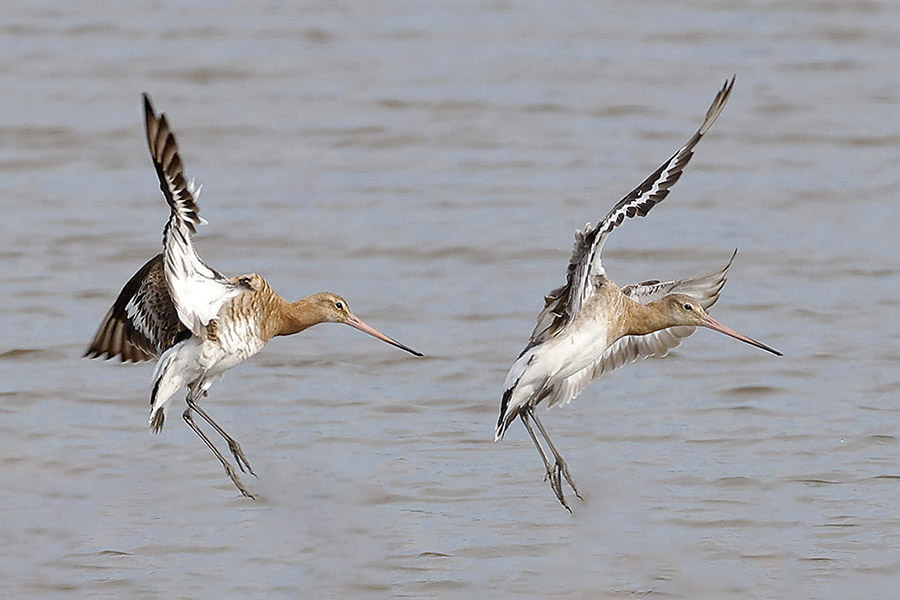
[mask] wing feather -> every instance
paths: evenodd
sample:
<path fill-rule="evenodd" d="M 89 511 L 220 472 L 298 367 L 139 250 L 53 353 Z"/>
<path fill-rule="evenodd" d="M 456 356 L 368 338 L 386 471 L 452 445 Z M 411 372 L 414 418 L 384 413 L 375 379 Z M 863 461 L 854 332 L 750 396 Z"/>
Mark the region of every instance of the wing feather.
<path fill-rule="evenodd" d="M 85 354 L 86 357 L 110 359 L 118 356 L 122 362 L 137 362 L 149 360 L 158 356 L 188 332 L 179 319 L 166 284 L 163 266 L 163 254 L 158 254 L 142 266 L 125 285 L 113 305 L 107 313 Z"/>
<path fill-rule="evenodd" d="M 146 133 L 150 151 L 159 180 L 161 189 L 171 209 L 169 220 L 165 226 L 163 240 L 164 244 L 163 265 L 171 297 L 179 318 L 193 334 L 206 338 L 206 327 L 217 315 L 224 302 L 244 291 L 246 287 L 230 280 L 204 262 L 195 249 L 192 238 L 197 226 L 206 222 L 199 216 L 199 209 L 195 199 L 201 189 L 186 179 L 174 135 L 170 130 L 164 114 L 157 116 L 146 93 L 144 99 Z"/>
<path fill-rule="evenodd" d="M 622 288 L 622 292 L 633 300 L 645 305 L 660 299 L 669 294 L 680 293 L 696 298 L 704 309 L 708 309 L 714 305 L 718 299 L 719 293 L 727 280 L 727 273 L 730 268 L 737 253 L 736 249 L 728 262 L 724 267 L 710 274 L 688 279 L 663 282 L 657 281 L 649 281 L 638 284 L 632 284 Z"/>
<path fill-rule="evenodd" d="M 594 282 L 595 276 L 604 274 L 600 256 L 607 235 L 627 218 L 646 216 L 653 207 L 665 199 L 671 188 L 678 180 L 693 155 L 693 149 L 721 114 L 731 92 L 735 80 L 733 76 L 721 88 L 707 112 L 703 124 L 683 146 L 637 187 L 616 204 L 603 220 L 593 227 L 589 222 L 584 229 L 575 233 L 575 241 L 567 272 L 566 283 L 545 296 L 545 306 L 539 316 L 528 347 L 538 345 L 564 327 L 577 315 L 584 303 L 594 292 Z"/>

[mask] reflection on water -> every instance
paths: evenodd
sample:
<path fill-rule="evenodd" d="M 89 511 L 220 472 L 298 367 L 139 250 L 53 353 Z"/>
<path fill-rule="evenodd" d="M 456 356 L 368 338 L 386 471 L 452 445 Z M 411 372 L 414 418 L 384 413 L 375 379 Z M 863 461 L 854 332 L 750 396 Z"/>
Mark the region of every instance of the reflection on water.
<path fill-rule="evenodd" d="M 73 13 L 44 4 L 9 5 L 2 27 L 0 162 L 3 166 L 0 252 L 5 280 L 0 332 L 0 531 L 0 595 L 15 597 L 296 597 L 299 589 L 318 597 L 621 597 L 728 598 L 891 596 L 900 564 L 896 507 L 900 450 L 896 431 L 898 300 L 896 176 L 900 147 L 892 126 L 900 76 L 889 54 L 900 24 L 894 5 L 867 3 L 716 4 L 612 3 L 577 8 L 539 3 L 426 5 L 400 2 L 358 5 L 141 5 L 124 14 L 100 2 Z M 243 445 L 260 478 L 248 481 L 261 500 L 242 500 L 195 436 L 176 419 L 157 437 L 145 428 L 151 367 L 84 361 L 79 355 L 123 282 L 158 248 L 166 209 L 145 151 L 139 99 L 148 90 L 177 132 L 188 174 L 205 183 L 199 249 L 210 263 L 229 275 L 258 270 L 288 298 L 326 290 L 342 293 L 364 320 L 427 353 L 420 361 L 342 327 L 319 326 L 294 339 L 277 340 L 214 387 L 206 407 Z M 503 377 L 534 323 L 543 295 L 562 281 L 574 229 L 601 216 L 693 132 L 712 94 L 732 72 L 738 75 L 733 98 L 673 193 L 649 218 L 622 226 L 606 249 L 605 264 L 619 283 L 710 272 L 741 248 L 714 316 L 786 352 L 781 360 L 702 330 L 666 359 L 637 363 L 588 388 L 575 403 L 544 417 L 587 499 L 571 517 L 556 505 L 528 437 L 515 427 L 501 445 L 491 442 Z"/>

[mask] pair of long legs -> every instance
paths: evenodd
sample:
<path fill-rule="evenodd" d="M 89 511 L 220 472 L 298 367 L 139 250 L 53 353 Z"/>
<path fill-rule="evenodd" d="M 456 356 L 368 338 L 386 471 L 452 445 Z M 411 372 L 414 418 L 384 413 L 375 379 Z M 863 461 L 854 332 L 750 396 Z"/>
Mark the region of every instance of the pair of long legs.
<path fill-rule="evenodd" d="M 193 419 L 192 412 L 196 412 L 225 439 L 236 462 L 241 471 L 256 476 L 251 467 L 238 442 L 213 420 L 197 403 L 199 396 L 204 395 L 199 385 L 190 389 L 186 399 L 187 407 L 183 414 L 184 420 L 200 437 L 218 459 L 234 484 L 244 496 L 255 500 L 254 495 L 244 486 L 234 468 L 200 428 L 196 424 Z"/>
<path fill-rule="evenodd" d="M 545 477 L 549 482 L 559 502 L 571 513 L 571 509 L 565 499 L 562 487 L 563 476 L 578 499 L 585 500 L 579 493 L 569 472 L 565 462 L 551 441 L 545 429 L 534 413 L 534 406 L 529 404 L 518 414 L 533 441 L 544 463 L 547 472 Z M 533 420 L 554 459 L 553 465 L 548 455 L 535 433 L 528 419 Z"/>

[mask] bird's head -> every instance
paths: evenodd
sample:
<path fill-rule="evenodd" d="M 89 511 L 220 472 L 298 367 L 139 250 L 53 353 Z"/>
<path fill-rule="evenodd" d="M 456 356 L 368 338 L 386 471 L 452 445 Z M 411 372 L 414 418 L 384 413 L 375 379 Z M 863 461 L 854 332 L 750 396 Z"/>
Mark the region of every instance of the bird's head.
<path fill-rule="evenodd" d="M 307 299 L 311 310 L 318 316 L 318 322 L 327 323 L 342 323 L 348 325 L 416 356 L 422 356 L 422 354 L 369 326 L 352 313 L 346 300 L 338 294 L 327 292 L 320 292 Z"/>
<path fill-rule="evenodd" d="M 334 323 L 346 323 L 352 314 L 345 299 L 337 294 L 329 292 L 322 292 L 313 295 L 309 299 L 310 308 L 316 313 L 321 322 Z"/>
<path fill-rule="evenodd" d="M 706 311 L 696 298 L 683 294 L 671 294 L 666 296 L 660 301 L 663 309 L 671 323 L 675 326 L 703 326 L 719 332 L 782 357 L 782 353 L 758 341 L 737 332 L 712 318 Z"/>

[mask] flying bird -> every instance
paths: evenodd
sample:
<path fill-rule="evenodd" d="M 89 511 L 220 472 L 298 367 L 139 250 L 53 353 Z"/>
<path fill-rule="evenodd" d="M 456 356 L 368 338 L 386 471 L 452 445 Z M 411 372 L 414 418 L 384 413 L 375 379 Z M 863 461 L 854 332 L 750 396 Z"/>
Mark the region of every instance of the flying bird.
<path fill-rule="evenodd" d="M 164 114 L 157 115 L 148 96 L 144 94 L 145 127 L 150 153 L 170 214 L 163 231 L 163 251 L 152 258 L 127 282 L 103 320 L 84 356 L 135 362 L 157 359 L 150 399 L 150 428 L 157 433 L 163 428 L 171 401 L 182 388 L 187 388 L 186 408 L 182 416 L 220 461 L 231 480 L 244 496 L 254 498 L 229 462 L 193 420 L 194 411 L 224 438 L 240 470 L 255 475 L 240 445 L 197 404 L 224 372 L 259 352 L 274 337 L 294 334 L 320 323 L 343 323 L 417 356 L 422 354 L 369 326 L 352 313 L 344 297 L 324 291 L 291 303 L 283 298 L 257 273 L 228 277 L 206 264 L 197 252 L 192 239 L 198 225 L 205 224 L 196 202 L 201 188 L 185 178 L 176 142 Z"/>
<path fill-rule="evenodd" d="M 725 267 L 714 273 L 690 279 L 666 281 L 649 281 L 620 288 L 607 274 L 601 261 L 601 252 L 608 235 L 627 218 L 646 216 L 655 205 L 664 200 L 692 157 L 694 148 L 720 115 L 735 83 L 732 76 L 717 94 L 700 128 L 676 153 L 613 207 L 606 217 L 594 226 L 589 223 L 577 233 L 565 283 L 545 297 L 545 304 L 528 343 L 510 369 L 505 381 L 494 439 L 499 441 L 516 418 L 521 420 L 541 456 L 550 485 L 560 503 L 571 512 L 563 492 L 563 477 L 578 498 L 583 500 L 564 461 L 535 413 L 535 407 L 544 401 L 550 407 L 564 404 L 576 398 L 587 385 L 604 374 L 640 358 L 661 357 L 701 326 L 715 330 L 780 356 L 777 350 L 735 331 L 713 319 L 707 311 L 718 299 L 734 255 Z M 541 440 L 531 425 L 537 425 Z"/>

